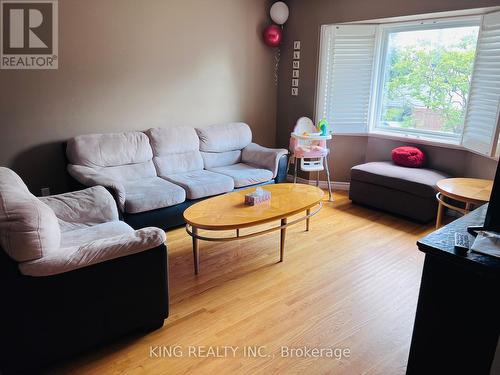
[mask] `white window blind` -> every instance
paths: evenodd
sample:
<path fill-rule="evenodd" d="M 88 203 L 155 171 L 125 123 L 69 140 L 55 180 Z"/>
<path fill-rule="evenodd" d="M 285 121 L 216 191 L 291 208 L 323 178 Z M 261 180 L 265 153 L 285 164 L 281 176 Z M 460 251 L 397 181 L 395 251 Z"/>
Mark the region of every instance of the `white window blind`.
<path fill-rule="evenodd" d="M 372 89 L 372 81 L 377 28 L 375 25 L 330 25 L 323 27 L 322 32 L 321 62 L 320 69 L 320 80 L 318 98 L 317 119 L 326 118 L 330 124 L 331 130 L 335 133 L 363 133 L 367 131 L 370 108 L 370 100 Z"/>
<path fill-rule="evenodd" d="M 462 142 L 463 146 L 476 152 L 489 156 L 493 156 L 494 148 L 498 141 L 497 136 L 498 116 L 500 107 L 500 12 L 495 12 L 484 16 L 477 46 L 476 57 L 473 73 L 467 113 L 466 116 Z"/>

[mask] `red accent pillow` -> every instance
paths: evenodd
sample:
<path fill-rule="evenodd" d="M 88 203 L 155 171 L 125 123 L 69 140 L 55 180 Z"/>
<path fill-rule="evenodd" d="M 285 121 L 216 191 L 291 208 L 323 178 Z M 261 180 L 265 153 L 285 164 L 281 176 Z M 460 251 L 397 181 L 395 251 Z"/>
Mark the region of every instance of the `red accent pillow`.
<path fill-rule="evenodd" d="M 425 162 L 425 154 L 419 149 L 415 147 L 407 146 L 402 146 L 404 147 L 399 147 L 392 150 L 392 159 L 395 164 L 406 167 L 418 168 L 423 166 Z"/>

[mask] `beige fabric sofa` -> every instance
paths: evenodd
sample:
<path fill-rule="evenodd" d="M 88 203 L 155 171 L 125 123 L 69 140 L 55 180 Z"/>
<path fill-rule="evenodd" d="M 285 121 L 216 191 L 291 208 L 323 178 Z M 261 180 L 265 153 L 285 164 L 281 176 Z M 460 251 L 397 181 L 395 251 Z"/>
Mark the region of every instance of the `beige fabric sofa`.
<path fill-rule="evenodd" d="M 233 189 L 275 182 L 280 172 L 285 176 L 287 150 L 266 148 L 252 142 L 252 133 L 250 127 L 243 123 L 227 123 L 203 128 L 181 127 L 155 128 L 142 132 L 128 132 L 112 134 L 94 134 L 78 136 L 67 142 L 68 171 L 73 178 L 84 186 L 102 185 L 113 192 L 125 220 L 135 228 L 150 224 L 164 228 L 181 224 L 182 209 L 196 200 L 232 191 Z M 166 216 L 175 218 L 171 220 Z"/>

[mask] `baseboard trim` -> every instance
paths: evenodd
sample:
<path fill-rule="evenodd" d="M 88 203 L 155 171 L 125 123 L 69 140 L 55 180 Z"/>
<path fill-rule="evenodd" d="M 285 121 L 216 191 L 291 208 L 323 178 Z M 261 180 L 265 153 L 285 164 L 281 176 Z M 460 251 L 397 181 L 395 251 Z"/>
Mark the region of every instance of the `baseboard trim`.
<path fill-rule="evenodd" d="M 333 190 L 340 190 L 349 191 L 350 187 L 350 183 L 346 182 L 332 181 L 332 186 Z M 297 182 L 305 184 L 314 185 L 316 185 L 316 180 L 308 180 L 303 178 L 297 177 Z M 328 189 L 328 185 L 327 181 L 320 181 L 319 183 L 319 187 L 323 189 Z M 293 181 L 293 176 L 291 175 L 287 175 L 287 179 L 288 183 Z"/>

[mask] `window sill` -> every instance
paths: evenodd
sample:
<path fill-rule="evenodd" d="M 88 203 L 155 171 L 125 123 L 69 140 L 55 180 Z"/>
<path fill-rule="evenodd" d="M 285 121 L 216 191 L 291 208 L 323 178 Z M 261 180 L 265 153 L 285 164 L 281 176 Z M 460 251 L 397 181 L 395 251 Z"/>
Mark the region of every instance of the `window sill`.
<path fill-rule="evenodd" d="M 411 143 L 412 144 L 417 144 L 428 145 L 436 147 L 452 149 L 465 151 L 491 160 L 499 161 L 499 157 L 494 157 L 486 155 L 464 147 L 458 143 L 458 141 L 443 139 L 444 140 L 439 140 L 420 137 L 420 138 L 408 135 L 397 135 L 397 134 L 380 131 L 371 131 L 373 132 L 353 133 L 331 133 L 334 139 L 340 136 L 359 137 L 367 137 L 391 140 Z"/>
<path fill-rule="evenodd" d="M 460 150 L 467 150 L 460 144 L 458 139 L 447 139 L 445 138 L 439 139 L 423 136 L 408 135 L 402 134 L 398 134 L 376 130 L 369 133 L 366 135 L 376 138 L 388 139 L 393 140 L 409 142 L 416 144 L 419 144 L 435 146 Z"/>
<path fill-rule="evenodd" d="M 366 132 L 360 133 L 334 133 L 332 134 L 334 138 L 340 136 L 358 136 L 385 139 L 406 142 L 417 144 L 429 145 L 439 147 L 470 151 L 459 144 L 458 140 L 445 139 L 439 140 L 429 138 L 421 137 L 417 137 L 410 135 L 402 135 L 377 130 L 377 131 Z"/>

